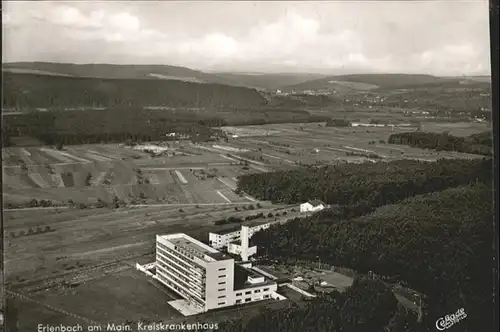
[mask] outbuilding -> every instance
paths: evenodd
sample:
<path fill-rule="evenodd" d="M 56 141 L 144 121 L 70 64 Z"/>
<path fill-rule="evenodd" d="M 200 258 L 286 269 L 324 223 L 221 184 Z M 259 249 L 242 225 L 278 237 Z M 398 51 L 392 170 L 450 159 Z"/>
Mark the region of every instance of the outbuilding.
<path fill-rule="evenodd" d="M 316 199 L 300 204 L 300 212 L 314 212 L 322 210 L 326 207 L 326 204 L 320 200 Z"/>

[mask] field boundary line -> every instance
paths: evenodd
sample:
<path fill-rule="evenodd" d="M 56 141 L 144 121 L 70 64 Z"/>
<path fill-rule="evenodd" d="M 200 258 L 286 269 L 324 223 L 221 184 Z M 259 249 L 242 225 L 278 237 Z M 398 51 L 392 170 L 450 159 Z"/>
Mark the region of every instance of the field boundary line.
<path fill-rule="evenodd" d="M 64 209 L 68 209 L 71 207 L 67 206 L 60 206 L 56 207 L 32 207 L 20 208 L 4 209 L 4 211 L 22 211 L 27 210 L 25 211 L 34 210 L 45 210 Z"/>
<path fill-rule="evenodd" d="M 155 207 L 173 207 L 194 206 L 213 206 L 236 205 L 245 205 L 249 202 L 230 202 L 232 203 L 226 202 L 228 203 L 165 203 L 143 204 L 133 204 L 125 206 L 124 208 L 132 208 Z M 3 209 L 7 212 L 12 211 L 19 211 L 42 210 L 66 209 L 70 209 L 73 207 L 65 206 L 58 207 L 29 207 L 23 208 Z M 246 197 L 253 202 L 262 202 L 260 201 L 254 200 Z M 85 209 L 88 210 L 101 210 L 105 208 L 96 209 Z"/>
<path fill-rule="evenodd" d="M 215 191 L 217 192 L 217 194 L 229 203 L 232 203 L 231 200 L 221 193 L 220 190 Z"/>
<path fill-rule="evenodd" d="M 227 183 L 221 178 L 217 177 L 216 179 L 228 188 L 233 191 L 237 189 L 236 185 L 235 187 L 231 186 Z M 252 202 L 257 203 L 260 201 L 256 199 L 247 194 L 243 196 L 248 200 Z"/>
<path fill-rule="evenodd" d="M 246 202 L 232 202 L 230 203 L 169 203 L 147 204 L 141 204 L 129 205 L 128 207 L 132 208 L 151 207 L 165 207 L 172 206 L 170 207 L 195 206 L 216 206 L 237 205 L 246 205 L 250 203 Z"/>
<path fill-rule="evenodd" d="M 27 166 L 28 168 L 33 167 L 45 167 L 48 165 L 53 166 L 57 166 L 76 165 L 82 165 L 92 163 L 94 162 L 89 161 L 87 162 L 73 162 L 61 163 L 41 164 L 28 164 Z M 4 168 L 21 168 L 21 166 L 19 165 L 6 165 L 8 166 L 4 166 Z"/>
<path fill-rule="evenodd" d="M 175 170 L 174 172 L 181 183 L 182 184 L 188 184 L 188 182 L 186 178 L 184 176 L 179 170 Z"/>

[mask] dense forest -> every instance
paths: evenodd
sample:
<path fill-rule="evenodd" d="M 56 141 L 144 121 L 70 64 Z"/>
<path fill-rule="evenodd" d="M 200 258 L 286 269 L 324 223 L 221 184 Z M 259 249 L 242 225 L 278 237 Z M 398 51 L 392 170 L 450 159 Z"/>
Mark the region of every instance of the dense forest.
<path fill-rule="evenodd" d="M 491 227 L 493 220 L 491 184 L 478 183 L 449 189 L 409 198 L 396 204 L 383 206 L 370 214 L 347 220 L 341 217 L 316 216 L 273 227 L 255 234 L 251 239 L 272 258 L 289 261 L 291 257 L 298 259 L 320 260 L 336 266 L 346 266 L 363 273 L 370 271 L 407 283 L 412 288 L 425 294 L 425 324 L 432 330 L 437 319 L 448 313 L 452 313 L 464 307 L 469 317 L 456 326 L 456 331 L 491 331 L 492 316 L 493 312 L 491 307 L 493 256 Z"/>
<path fill-rule="evenodd" d="M 452 328 L 457 331 L 491 331 L 492 313 L 490 299 L 492 288 L 493 251 L 491 227 L 493 219 L 492 198 L 492 164 L 489 158 L 475 160 L 440 160 L 436 162 L 424 162 L 404 160 L 373 164 L 343 165 L 300 169 L 242 176 L 239 180 L 238 188 L 260 199 L 289 203 L 300 203 L 313 198 L 320 198 L 332 206 L 307 218 L 294 220 L 256 233 L 252 239 L 262 253 L 269 258 L 290 263 L 299 260 L 321 261 L 331 265 L 351 268 L 365 275 L 371 271 L 394 282 L 401 282 L 426 295 L 423 307 L 425 328 L 421 324 L 386 330 L 396 331 L 434 331 L 436 319 L 464 307 L 469 317 Z M 293 309 L 293 314 L 302 317 L 294 321 L 290 312 L 263 313 L 249 322 L 255 331 L 271 330 L 284 331 L 293 330 L 292 325 L 303 321 L 314 326 L 313 322 L 324 322 L 328 327 L 316 329 L 323 331 L 364 331 L 363 327 L 354 327 L 340 317 L 343 307 L 330 307 L 329 316 L 338 317 L 331 322 L 325 322 L 324 315 L 311 303 L 306 309 Z M 353 308 L 358 322 L 372 322 L 369 311 Z M 489 144 L 491 138 L 484 133 L 470 137 L 482 144 Z M 371 301 L 370 291 L 360 292 L 360 298 L 366 297 L 366 301 Z M 376 317 L 389 317 L 393 311 L 387 309 Z M 385 331 L 378 324 L 371 331 Z M 328 306 L 322 298 L 318 305 Z"/>
<path fill-rule="evenodd" d="M 490 131 L 463 137 L 459 137 L 451 135 L 448 133 L 413 132 L 399 133 L 390 135 L 387 143 L 394 144 L 401 144 L 419 148 L 428 149 L 463 152 L 464 153 L 476 154 L 488 156 L 492 156 L 492 132 Z"/>
<path fill-rule="evenodd" d="M 204 84 L 172 80 L 130 79 L 111 79 L 87 78 L 26 74 L 3 72 L 3 107 L 17 109 L 89 107 L 144 106 L 197 107 L 258 107 L 266 105 L 266 99 L 254 89 L 216 84 Z"/>
<path fill-rule="evenodd" d="M 292 306 L 283 310 L 272 310 L 264 309 L 262 313 L 246 322 L 239 320 L 223 324 L 219 329 L 225 332 L 301 332 L 305 331 L 352 332 L 416 332 L 422 330 L 416 316 L 413 312 L 405 310 L 397 301 L 390 289 L 383 283 L 379 281 L 366 279 L 356 279 L 351 287 L 344 293 L 333 292 L 319 297 L 304 306 Z"/>
<path fill-rule="evenodd" d="M 486 183 L 491 182 L 492 165 L 490 160 L 485 158 L 474 160 L 454 160 L 442 159 L 436 162 L 426 162 L 411 160 L 400 160 L 388 162 L 353 164 L 343 164 L 318 168 L 312 167 L 306 167 L 288 171 L 281 170 L 267 173 L 243 175 L 239 179 L 238 188 L 259 199 L 290 204 L 301 203 L 314 198 L 320 199 L 329 204 L 344 208 L 366 212 L 375 207 L 396 202 L 410 196 L 427 193 L 470 183 L 476 181 Z"/>
<path fill-rule="evenodd" d="M 12 115 L 4 118 L 2 134 L 4 147 L 9 145 L 17 137 L 33 137 L 45 144 L 52 145 L 61 144 L 65 145 L 116 142 L 122 142 L 126 140 L 139 141 L 166 140 L 166 133 L 174 132 L 207 139 L 212 135 L 211 126 L 218 126 L 226 124 L 223 120 L 213 117 L 200 117 L 196 119 L 186 114 L 172 114 L 173 112 L 164 110 L 148 111 L 137 109 L 115 109 L 103 111 L 97 110 L 75 111 L 34 112 L 20 115 Z"/>
<path fill-rule="evenodd" d="M 206 141 L 213 137 L 220 137 L 220 131 L 213 128 L 226 125 L 244 125 L 289 122 L 314 122 L 324 120 L 320 117 L 311 115 L 305 111 L 270 109 L 214 109 L 209 111 L 182 109 L 178 110 L 164 109 L 145 109 L 130 107 L 132 108 L 113 108 L 105 110 L 96 110 L 31 112 L 3 117 L 2 140 L 3 146 L 15 145 L 16 138 L 29 137 L 36 138 L 43 144 L 55 145 L 60 144 L 64 145 L 115 142 L 122 142 L 126 140 L 139 141 L 146 141 L 165 140 L 168 133 L 174 132 L 185 135 L 196 141 Z"/>

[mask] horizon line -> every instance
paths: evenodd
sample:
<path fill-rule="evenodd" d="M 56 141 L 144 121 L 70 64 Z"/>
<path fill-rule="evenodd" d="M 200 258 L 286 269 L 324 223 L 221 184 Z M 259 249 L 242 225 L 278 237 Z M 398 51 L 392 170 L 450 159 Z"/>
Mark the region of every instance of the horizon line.
<path fill-rule="evenodd" d="M 439 77 L 491 77 L 491 73 L 473 74 L 464 73 L 455 75 L 440 75 L 421 72 L 417 73 L 386 71 L 388 72 L 370 71 L 360 71 L 353 69 L 351 73 L 344 73 L 340 74 L 330 73 L 320 73 L 319 70 L 313 71 L 246 71 L 236 70 L 232 71 L 224 70 L 204 69 L 200 69 L 189 67 L 183 65 L 163 64 L 154 63 L 148 64 L 139 64 L 129 63 L 123 64 L 117 63 L 95 62 L 78 63 L 74 62 L 57 62 L 33 60 L 31 61 L 10 61 L 6 62 L 2 61 L 2 66 L 4 65 L 24 63 L 41 63 L 48 64 L 71 65 L 83 66 L 88 65 L 130 66 L 161 66 L 181 68 L 193 71 L 196 71 L 207 74 L 229 74 L 252 75 L 307 75 L 334 76 L 361 75 L 423 75 Z M 337 68 L 335 69 L 324 69 L 327 71 L 345 70 L 345 68 Z"/>

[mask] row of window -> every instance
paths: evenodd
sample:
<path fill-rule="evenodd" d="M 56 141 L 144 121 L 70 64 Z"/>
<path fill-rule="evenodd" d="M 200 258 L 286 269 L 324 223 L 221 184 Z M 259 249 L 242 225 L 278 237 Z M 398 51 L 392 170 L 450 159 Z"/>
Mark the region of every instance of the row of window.
<path fill-rule="evenodd" d="M 245 291 L 245 295 L 253 294 L 252 293 L 252 290 L 248 290 L 250 291 Z M 260 293 L 261 291 L 261 289 L 257 289 L 253 291 L 255 293 Z M 269 288 L 264 288 L 262 291 L 264 292 L 269 291 Z M 236 296 L 242 296 L 242 292 L 238 292 L 240 293 L 236 293 Z"/>
<path fill-rule="evenodd" d="M 181 253 L 186 256 L 192 260 L 193 260 L 195 256 L 193 252 L 190 252 L 185 249 L 180 247 L 176 246 L 174 248 L 177 252 Z"/>
<path fill-rule="evenodd" d="M 187 272 L 188 273 L 181 274 L 178 267 L 174 265 L 174 263 L 168 260 L 176 261 L 175 260 L 160 253 L 157 253 L 157 262 L 162 264 L 158 264 L 158 266 L 166 269 L 176 275 L 181 279 L 187 282 L 191 282 L 197 284 L 202 288 L 205 283 L 205 278 L 202 276 Z M 191 278 L 187 278 L 188 275 Z"/>
<path fill-rule="evenodd" d="M 184 287 L 185 287 L 189 289 L 193 288 L 193 287 L 189 282 L 187 279 L 183 279 L 173 271 L 165 268 L 160 265 L 158 265 L 157 268 L 158 268 L 158 272 L 162 272 L 164 274 L 168 276 L 173 280 Z M 198 289 L 197 292 L 200 292 Z"/>
<path fill-rule="evenodd" d="M 174 250 L 160 243 L 157 243 L 157 248 L 159 248 L 169 253 L 174 256 L 178 257 L 180 260 L 185 261 L 186 259 L 187 258 L 192 260 L 192 258 L 184 253 L 183 252 Z"/>
<path fill-rule="evenodd" d="M 185 290 L 179 287 L 174 283 L 161 274 L 157 274 L 157 276 L 162 282 L 176 291 L 182 294 L 191 301 L 195 303 L 198 306 L 202 307 L 204 306 L 204 302 L 197 298 L 193 296 L 189 293 L 185 291 Z"/>
<path fill-rule="evenodd" d="M 158 244 L 157 252 L 161 253 L 166 256 L 170 258 L 174 261 L 179 265 L 183 267 L 187 270 L 189 271 L 193 271 L 194 269 L 194 272 L 199 274 L 203 274 L 203 269 L 193 263 L 189 264 L 186 263 L 184 257 L 183 257 L 178 253 L 167 247 L 161 244 Z"/>
<path fill-rule="evenodd" d="M 179 273 L 173 269 L 168 269 L 169 270 L 168 272 L 173 275 L 178 279 L 186 283 L 190 282 L 190 280 L 183 275 Z M 162 269 L 167 270 L 167 268 L 170 264 L 169 264 L 162 259 L 161 257 L 157 257 L 157 261 L 161 262 L 162 263 L 160 266 L 160 263 L 157 267 Z"/>
<path fill-rule="evenodd" d="M 252 301 L 252 298 L 245 298 L 243 303 L 243 299 L 238 299 L 236 300 L 236 304 L 247 303 Z M 271 295 L 267 294 L 263 296 L 263 299 L 269 299 Z M 256 298 L 255 300 L 257 300 Z"/>

